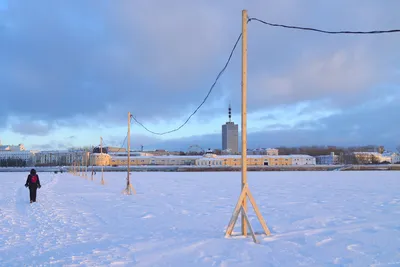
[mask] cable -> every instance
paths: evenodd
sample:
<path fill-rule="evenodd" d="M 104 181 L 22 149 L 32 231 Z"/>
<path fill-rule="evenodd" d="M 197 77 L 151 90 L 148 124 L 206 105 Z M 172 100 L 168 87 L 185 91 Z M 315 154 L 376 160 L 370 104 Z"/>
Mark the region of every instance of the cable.
<path fill-rule="evenodd" d="M 121 146 L 119 148 L 115 153 L 117 153 L 122 149 L 123 149 L 128 136 L 129 135 L 126 135 L 123 141 Z"/>
<path fill-rule="evenodd" d="M 127 134 L 124 139 L 121 146 L 119 148 L 115 153 L 117 153 L 122 149 L 124 149 L 124 146 L 128 136 L 128 134 Z M 132 122 L 133 116 L 131 114 L 130 119 L 130 125 Z"/>
<path fill-rule="evenodd" d="M 332 34 L 379 34 L 392 33 L 396 33 L 400 32 L 400 29 L 384 30 L 360 31 L 330 31 L 307 27 L 296 26 L 280 24 L 272 23 L 256 18 L 248 18 L 247 24 L 251 21 L 256 21 L 272 27 L 278 27 L 308 31 L 312 31 L 321 33 Z M 216 84 L 221 76 L 225 71 L 230 62 L 234 52 L 242 36 L 242 32 L 236 41 L 225 65 L 218 75 L 208 92 L 206 96 L 199 106 L 195 110 L 186 120 L 183 124 L 176 128 L 172 130 L 164 132 L 155 132 L 149 129 L 134 117 L 132 116 L 133 120 L 139 125 L 143 128 L 150 133 L 157 135 L 163 135 L 171 133 L 179 130 L 186 125 L 189 121 L 197 112 L 206 101 L 214 88 Z"/>
<path fill-rule="evenodd" d="M 395 33 L 400 32 L 400 29 L 384 30 L 363 31 L 330 31 L 313 28 L 296 26 L 286 25 L 282 24 L 278 24 L 267 22 L 257 18 L 250 18 L 249 17 L 248 22 L 253 21 L 253 20 L 273 27 L 279 27 L 293 29 L 309 31 L 313 31 L 322 33 L 331 34 L 376 34 Z"/>
<path fill-rule="evenodd" d="M 192 117 L 192 116 L 196 114 L 197 112 L 206 101 L 223 73 L 224 73 L 230 62 L 234 52 L 242 36 L 242 33 L 240 33 L 231 51 L 227 61 L 226 62 L 223 68 L 219 73 L 204 99 L 201 103 L 195 110 L 186 120 L 184 123 L 177 128 L 169 131 L 163 132 L 155 132 L 151 130 L 146 127 L 134 117 L 132 116 L 133 120 L 143 128 L 147 131 L 153 134 L 158 135 L 163 135 L 171 133 L 179 130 L 187 124 Z"/>

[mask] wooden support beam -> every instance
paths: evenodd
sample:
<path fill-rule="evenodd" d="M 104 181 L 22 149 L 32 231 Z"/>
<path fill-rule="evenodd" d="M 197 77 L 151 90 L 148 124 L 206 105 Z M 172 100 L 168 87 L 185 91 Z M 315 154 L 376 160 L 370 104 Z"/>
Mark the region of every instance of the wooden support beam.
<path fill-rule="evenodd" d="M 244 208 L 244 204 L 247 199 L 248 198 L 252 206 L 261 225 L 264 231 L 260 234 L 264 234 L 270 237 L 270 231 L 263 217 L 260 212 L 258 207 L 249 189 L 248 184 L 245 185 L 240 195 L 237 203 L 234 209 L 233 213 L 226 230 L 225 237 L 231 236 L 235 225 L 240 214 L 240 212 L 242 217 L 246 221 L 246 225 L 247 229 L 245 230 L 249 230 L 253 240 L 255 243 L 259 243 L 255 235 L 256 235 L 252 227 L 248 218 L 246 210 Z"/>

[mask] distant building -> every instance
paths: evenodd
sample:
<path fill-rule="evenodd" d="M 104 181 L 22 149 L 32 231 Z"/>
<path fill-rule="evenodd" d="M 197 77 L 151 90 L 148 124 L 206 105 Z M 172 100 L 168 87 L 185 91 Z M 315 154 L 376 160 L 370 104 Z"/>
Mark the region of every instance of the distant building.
<path fill-rule="evenodd" d="M 394 164 L 400 162 L 400 157 L 397 153 L 391 152 L 384 152 L 383 154 L 382 152 L 381 161 L 384 162 L 388 162 Z"/>
<path fill-rule="evenodd" d="M 0 145 L 0 151 L 25 151 L 25 148 L 23 144 L 18 144 L 20 145 Z"/>
<path fill-rule="evenodd" d="M 97 146 L 93 148 L 92 153 L 103 153 L 107 154 L 109 152 L 108 147 L 103 147 Z"/>
<path fill-rule="evenodd" d="M 103 153 L 91 153 L 89 159 L 89 164 L 93 166 L 106 166 L 110 165 L 111 160 L 111 156 L 109 154 Z"/>
<path fill-rule="evenodd" d="M 34 157 L 36 152 L 37 154 L 37 151 L 15 151 L 5 150 L 1 150 L 0 153 L 0 160 L 22 160 L 26 165 L 30 165 L 34 163 Z"/>
<path fill-rule="evenodd" d="M 33 157 L 35 153 L 35 151 L 26 151 L 24 146 L 23 144 L 13 145 L 2 145 L 0 141 L 0 166 L 22 166 L 31 165 L 33 162 Z"/>
<path fill-rule="evenodd" d="M 222 125 L 222 149 L 223 151 L 227 151 L 231 154 L 236 154 L 239 152 L 238 149 L 238 125 L 231 121 L 231 108 L 229 105 L 229 121 L 225 123 L 227 124 Z"/>
<path fill-rule="evenodd" d="M 375 152 L 353 152 L 358 164 L 377 164 L 386 162 L 390 163 L 392 162 L 392 158 L 391 155 L 382 155 L 381 153 Z"/>
<path fill-rule="evenodd" d="M 90 152 L 82 150 L 71 151 L 67 150 L 52 150 L 48 151 L 41 151 L 35 154 L 34 159 L 34 164 L 37 166 L 63 166 L 67 165 L 69 166 L 75 163 L 76 164 L 84 166 L 89 164 L 89 158 Z"/>
<path fill-rule="evenodd" d="M 330 152 L 332 153 L 328 155 L 320 155 L 315 157 L 316 159 L 316 164 L 321 165 L 335 165 L 339 164 L 339 157 L 337 154 L 336 156 L 334 152 Z"/>
<path fill-rule="evenodd" d="M 293 165 L 316 165 L 316 158 L 309 155 L 290 155 L 287 157 L 291 158 L 292 164 Z"/>
<path fill-rule="evenodd" d="M 250 155 L 262 155 L 277 156 L 279 155 L 279 151 L 278 149 L 270 148 L 260 148 L 256 149 L 248 149 L 247 154 Z"/>
<path fill-rule="evenodd" d="M 207 151 L 202 158 L 199 158 L 195 160 L 195 165 L 202 166 L 220 166 L 224 165 L 224 161 L 211 151 Z"/>
<path fill-rule="evenodd" d="M 130 154 L 131 157 L 140 156 L 154 156 L 154 154 L 146 152 L 136 151 L 131 151 Z M 128 153 L 128 152 L 124 151 L 126 152 L 112 152 L 108 153 L 111 157 L 116 156 L 123 157 L 127 157 Z"/>
<path fill-rule="evenodd" d="M 108 153 L 119 152 L 126 152 L 127 150 L 125 148 L 121 147 L 113 147 L 109 146 L 104 149 L 106 149 Z"/>

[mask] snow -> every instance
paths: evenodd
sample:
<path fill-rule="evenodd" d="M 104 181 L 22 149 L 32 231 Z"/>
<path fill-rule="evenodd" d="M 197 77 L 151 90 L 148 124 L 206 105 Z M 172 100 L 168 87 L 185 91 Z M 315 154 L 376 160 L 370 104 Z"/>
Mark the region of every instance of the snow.
<path fill-rule="evenodd" d="M 95 181 L 90 181 L 90 172 L 87 179 L 67 174 L 39 173 L 43 187 L 38 190 L 37 203 L 29 204 L 29 194 L 24 185 L 27 173 L 0 173 L 0 266 L 77 266 L 81 265 L 88 266 L 400 266 L 400 182 L 398 172 L 392 171 L 350 172 L 248 172 L 250 189 L 272 233 L 270 237 L 258 235 L 259 244 L 253 243 L 251 238 L 235 237 L 225 239 L 224 234 L 240 192 L 240 172 L 192 173 L 162 172 L 132 172 L 132 183 L 138 193 L 134 195 L 122 195 L 125 184 L 126 173 L 104 172 L 105 185 L 100 184 L 101 172 L 96 173 Z M 251 208 L 248 215 L 256 232 L 262 230 Z M 235 233 L 240 229 L 238 224 Z"/>

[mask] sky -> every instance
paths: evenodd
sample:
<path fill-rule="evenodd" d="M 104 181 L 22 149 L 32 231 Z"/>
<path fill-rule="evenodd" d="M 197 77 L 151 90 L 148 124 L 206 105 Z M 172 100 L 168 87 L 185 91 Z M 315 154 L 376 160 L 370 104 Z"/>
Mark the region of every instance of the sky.
<path fill-rule="evenodd" d="M 0 139 L 3 144 L 24 144 L 27 149 L 63 149 L 74 146 L 99 145 L 101 136 L 105 145 L 121 146 L 127 131 L 127 113 L 130 112 L 149 129 L 156 132 L 165 132 L 179 127 L 203 100 L 219 72 L 223 67 L 241 30 L 241 10 L 247 8 L 249 16 L 275 23 L 288 24 L 332 30 L 351 30 L 400 29 L 400 1 L 323 1 L 268 0 L 240 1 L 223 0 L 216 2 L 211 0 L 195 1 L 174 0 L 120 1 L 102 0 L 68 1 L 40 0 L 36 1 L 0 0 Z M 247 106 L 248 148 L 313 145 L 335 145 L 342 146 L 375 144 L 393 148 L 400 144 L 400 128 L 397 123 L 399 115 L 400 86 L 400 34 L 366 35 L 326 35 L 318 33 L 270 27 L 252 20 L 248 25 L 248 89 Z M 227 69 L 216 85 L 207 101 L 185 126 L 178 131 L 162 136 L 151 134 L 134 122 L 131 127 L 131 148 L 180 150 L 187 151 L 190 146 L 197 145 L 203 148 L 222 148 L 221 127 L 228 119 L 228 104 L 232 106 L 232 118 L 235 123 L 241 124 L 241 44 L 239 44 Z"/>

